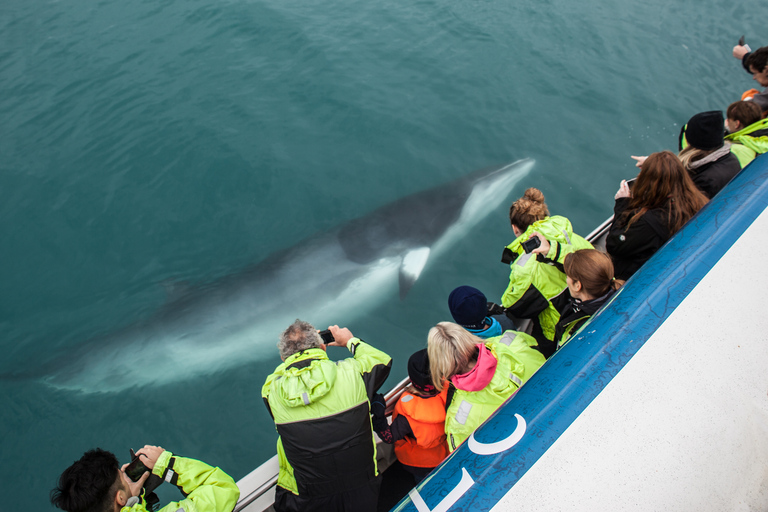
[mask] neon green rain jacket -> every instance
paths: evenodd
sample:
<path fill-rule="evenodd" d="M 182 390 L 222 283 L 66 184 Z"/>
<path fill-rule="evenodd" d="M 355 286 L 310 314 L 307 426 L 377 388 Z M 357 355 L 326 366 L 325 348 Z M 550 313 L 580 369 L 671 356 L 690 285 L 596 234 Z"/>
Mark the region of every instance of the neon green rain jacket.
<path fill-rule="evenodd" d="M 239 499 L 240 492 L 234 480 L 220 469 L 194 459 L 175 456 L 170 451 L 164 451 L 158 459 L 151 473 L 160 477 L 179 488 L 187 497 L 179 502 L 172 502 L 162 508 L 157 512 L 231 512 Z M 147 512 L 143 499 L 138 503 L 130 507 L 122 507 L 121 512 Z"/>
<path fill-rule="evenodd" d="M 757 155 L 768 152 L 768 118 L 754 123 L 735 133 L 726 135 L 725 140 L 732 142 L 731 152 L 735 154 L 739 160 L 742 169 L 753 160 Z M 764 132 L 759 135 L 754 132 Z"/>
<path fill-rule="evenodd" d="M 463 442 L 533 375 L 545 363 L 545 358 L 538 350 L 531 348 L 537 345 L 535 339 L 527 334 L 514 331 L 507 331 L 502 335 L 485 340 L 485 346 L 490 349 L 497 362 L 496 370 L 489 384 L 481 391 L 467 391 L 456 388 L 446 412 L 445 432 L 448 438 L 449 450 L 453 451 Z"/>
<path fill-rule="evenodd" d="M 560 316 L 558 310 L 564 305 L 568 298 L 566 278 L 562 265 L 566 254 L 582 249 L 593 249 L 592 245 L 582 237 L 574 233 L 570 221 L 563 216 L 551 216 L 534 223 L 504 250 L 507 260 L 512 259 L 509 285 L 501 299 L 502 304 L 514 315 L 521 318 L 537 318 L 544 334 L 548 340 L 554 340 L 555 328 Z M 520 244 L 530 238 L 533 232 L 541 233 L 550 243 L 550 249 L 546 255 L 526 254 Z"/>
<path fill-rule="evenodd" d="M 324 350 L 315 348 L 294 354 L 285 360 L 267 379 L 262 389 L 262 396 L 273 418 L 280 437 L 277 444 L 279 467 L 278 485 L 294 494 L 308 497 L 332 495 L 361 487 L 377 476 L 375 440 L 371 423 L 369 401 L 386 379 L 391 368 L 391 357 L 355 337 L 346 346 L 355 356 L 336 362 L 329 360 Z"/>

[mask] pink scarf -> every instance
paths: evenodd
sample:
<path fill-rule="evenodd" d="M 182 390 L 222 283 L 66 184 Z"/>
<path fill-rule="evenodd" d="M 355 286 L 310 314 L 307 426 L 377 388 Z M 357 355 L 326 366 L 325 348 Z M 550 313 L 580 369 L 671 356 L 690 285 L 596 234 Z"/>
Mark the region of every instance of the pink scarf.
<path fill-rule="evenodd" d="M 497 365 L 497 361 L 490 350 L 483 344 L 477 344 L 479 351 L 476 365 L 467 373 L 451 377 L 451 381 L 458 389 L 471 392 L 479 391 L 485 388 L 490 382 L 495 373 Z"/>

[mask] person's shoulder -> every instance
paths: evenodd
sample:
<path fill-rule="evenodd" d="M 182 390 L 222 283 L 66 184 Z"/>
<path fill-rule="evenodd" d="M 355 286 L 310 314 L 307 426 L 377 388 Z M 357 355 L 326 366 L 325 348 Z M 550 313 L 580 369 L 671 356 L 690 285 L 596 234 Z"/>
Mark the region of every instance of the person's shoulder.
<path fill-rule="evenodd" d="M 637 221 L 640 226 L 645 225 L 650 228 L 658 237 L 664 239 L 669 238 L 670 234 L 669 224 L 668 226 L 669 210 L 666 208 L 655 208 L 649 210 Z"/>
<path fill-rule="evenodd" d="M 740 171 L 741 167 L 738 158 L 734 153 L 728 152 L 721 160 L 724 164 L 730 167 L 737 167 Z"/>

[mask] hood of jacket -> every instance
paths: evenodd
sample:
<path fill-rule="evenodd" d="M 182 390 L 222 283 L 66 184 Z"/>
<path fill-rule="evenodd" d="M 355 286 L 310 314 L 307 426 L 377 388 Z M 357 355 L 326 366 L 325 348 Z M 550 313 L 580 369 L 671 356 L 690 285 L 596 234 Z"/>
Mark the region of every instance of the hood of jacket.
<path fill-rule="evenodd" d="M 469 372 L 451 377 L 451 382 L 459 389 L 472 392 L 479 391 L 485 388 L 491 381 L 495 373 L 498 362 L 490 350 L 483 344 L 477 344 L 478 350 L 478 355 L 476 364 Z"/>
<path fill-rule="evenodd" d="M 337 367 L 333 362 L 329 360 L 325 351 L 319 348 L 314 348 L 291 355 L 276 371 L 276 390 L 281 401 L 288 407 L 301 407 L 317 401 L 327 394 L 332 388 L 336 379 Z"/>

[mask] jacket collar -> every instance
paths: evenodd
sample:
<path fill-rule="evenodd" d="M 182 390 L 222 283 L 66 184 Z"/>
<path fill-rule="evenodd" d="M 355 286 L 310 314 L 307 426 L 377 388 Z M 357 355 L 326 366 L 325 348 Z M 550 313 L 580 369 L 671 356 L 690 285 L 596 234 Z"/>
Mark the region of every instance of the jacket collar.
<path fill-rule="evenodd" d="M 287 358 L 284 363 L 285 368 L 299 368 L 304 367 L 311 363 L 311 360 L 322 359 L 328 359 L 326 352 L 320 348 L 312 348 L 295 353 Z"/>

